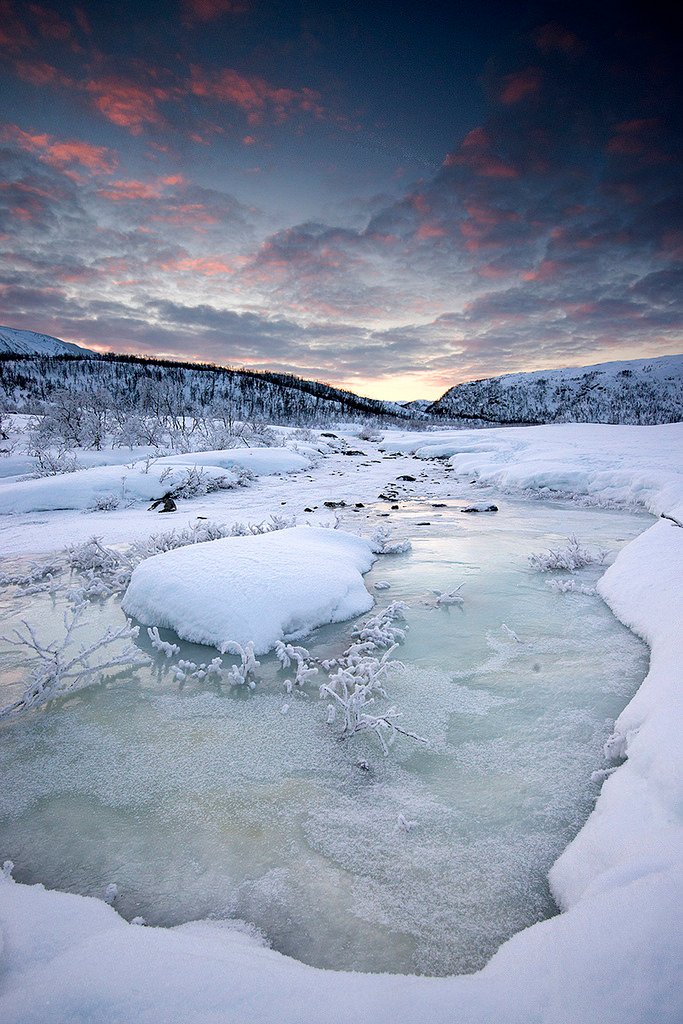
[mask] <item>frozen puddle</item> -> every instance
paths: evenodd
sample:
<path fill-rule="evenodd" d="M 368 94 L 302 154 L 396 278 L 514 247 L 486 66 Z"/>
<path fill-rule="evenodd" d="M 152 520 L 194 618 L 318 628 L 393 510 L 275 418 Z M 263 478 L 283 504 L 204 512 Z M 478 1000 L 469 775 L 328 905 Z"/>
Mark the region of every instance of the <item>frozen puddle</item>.
<path fill-rule="evenodd" d="M 12 857 L 16 879 L 100 897 L 112 881 L 118 888 L 117 910 L 165 926 L 203 917 L 239 917 L 259 927 L 278 951 L 325 968 L 446 974 L 476 970 L 514 932 L 556 912 L 546 881 L 547 869 L 587 819 L 600 787 L 590 773 L 605 767 L 601 748 L 616 718 L 646 673 L 648 649 L 611 616 L 599 597 L 551 591 L 548 575 L 530 570 L 527 557 L 576 533 L 582 542 L 615 550 L 647 526 L 650 517 L 501 498 L 498 514 L 469 516 L 425 503 L 391 517 L 414 542 L 411 554 L 381 558 L 365 579 L 380 607 L 398 598 L 409 602 L 407 640 L 396 653 L 408 666 L 390 677 L 388 690 L 409 728 L 431 740 L 429 750 L 400 737 L 386 759 L 371 735 L 339 744 L 313 684 L 308 697 L 283 695 L 283 674 L 272 657 L 262 658 L 263 678 L 254 692 L 174 681 L 161 655 L 147 668 L 1 725 L 0 859 Z M 63 609 L 44 594 L 29 599 L 3 597 L 4 633 L 24 616 L 42 632 L 58 631 Z M 315 655 L 334 656 L 348 646 L 353 622 L 320 628 L 306 644 Z M 16 650 L 3 655 L 3 704 L 13 697 L 23 669 Z M 123 618 L 116 602 L 92 610 L 94 636 Z M 464 606 L 435 607 L 434 590 L 450 591 L 463 582 Z M 217 652 L 183 643 L 182 657 L 207 662 Z M 603 571 L 592 566 L 575 574 L 575 580 L 591 586 Z M 389 582 L 389 590 L 374 591 L 377 581 Z"/>

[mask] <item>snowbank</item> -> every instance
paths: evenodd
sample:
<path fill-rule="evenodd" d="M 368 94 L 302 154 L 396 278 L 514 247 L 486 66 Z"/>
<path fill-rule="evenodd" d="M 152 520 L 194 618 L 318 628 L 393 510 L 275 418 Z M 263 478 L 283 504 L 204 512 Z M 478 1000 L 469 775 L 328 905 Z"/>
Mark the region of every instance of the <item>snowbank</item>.
<path fill-rule="evenodd" d="M 647 642 L 652 651 L 649 674 L 618 720 L 608 746 L 611 754 L 628 760 L 604 782 L 596 812 L 549 872 L 554 896 L 563 909 L 572 906 L 587 893 L 605 892 L 623 885 L 625 881 L 660 874 L 678 878 L 679 906 L 683 906 L 683 798 L 683 689 L 681 682 L 683 623 L 683 530 L 669 522 L 659 522 L 628 545 L 598 583 L 598 590 L 617 617 Z"/>
<path fill-rule="evenodd" d="M 226 488 L 238 485 L 241 471 L 246 470 L 257 476 L 299 472 L 310 467 L 310 458 L 285 447 L 246 448 L 179 454 L 159 458 L 152 452 L 143 451 L 145 458 L 124 449 L 117 449 L 94 453 L 80 450 L 73 452 L 83 467 L 75 472 L 28 480 L 7 476 L 0 478 L 0 514 L 12 514 L 42 511 L 93 508 L 103 495 L 114 495 L 123 504 L 136 501 L 151 501 L 176 488 L 191 470 L 198 470 L 206 480 L 223 481 Z M 34 469 L 26 463 L 26 457 L 9 456 L 19 467 L 16 472 Z"/>
<path fill-rule="evenodd" d="M 160 460 L 148 465 L 144 462 L 138 462 L 133 467 L 117 465 L 100 466 L 71 473 L 20 481 L 10 479 L 0 480 L 0 514 L 12 514 L 42 511 L 92 508 L 105 496 L 111 496 L 123 505 L 133 502 L 154 500 L 181 485 L 196 464 L 188 457 L 184 457 L 184 462 L 171 465 L 162 464 Z M 236 471 L 209 465 L 201 468 L 205 481 L 216 481 L 216 489 L 235 487 L 239 482 L 239 475 Z"/>
<path fill-rule="evenodd" d="M 447 458 L 458 475 L 506 490 L 516 491 L 529 489 L 539 492 L 589 496 L 599 502 L 613 502 L 642 506 L 656 514 L 663 512 L 676 515 L 683 512 L 683 422 L 654 426 L 617 426 L 601 424 L 569 424 L 437 432 L 400 436 L 382 446 L 389 452 L 412 452 L 421 459 Z"/>
<path fill-rule="evenodd" d="M 160 465 L 183 465 L 189 463 L 195 466 L 229 468 L 237 466 L 248 470 L 259 476 L 298 472 L 309 468 L 311 464 L 310 460 L 302 454 L 286 447 L 270 447 L 268 448 L 240 448 L 175 455 L 166 457 L 159 460 Z"/>
<path fill-rule="evenodd" d="M 356 536 L 327 528 L 296 527 L 263 535 L 234 537 L 178 549 L 145 560 L 135 569 L 122 603 L 125 612 L 148 626 L 168 627 L 188 641 L 220 647 L 233 640 L 243 645 L 253 640 L 257 655 L 272 649 L 278 640 L 303 637 L 322 624 L 342 621 L 367 611 L 374 603 L 361 578 L 376 559 L 368 542 Z"/>

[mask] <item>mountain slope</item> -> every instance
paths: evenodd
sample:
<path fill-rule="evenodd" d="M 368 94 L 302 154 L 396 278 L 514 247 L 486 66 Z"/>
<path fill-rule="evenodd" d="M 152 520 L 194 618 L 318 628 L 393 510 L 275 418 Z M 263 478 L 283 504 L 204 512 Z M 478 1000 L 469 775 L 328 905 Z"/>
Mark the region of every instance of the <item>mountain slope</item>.
<path fill-rule="evenodd" d="M 404 409 L 401 405 L 363 397 L 322 383 L 289 375 L 220 367 L 207 364 L 191 364 L 134 356 L 83 354 L 87 359 L 39 354 L 21 355 L 0 353 L 0 408 L 13 412 L 40 413 L 45 405 L 67 393 L 86 405 L 96 395 L 99 409 L 109 408 L 121 415 L 136 413 L 147 415 L 214 417 L 249 421 L 255 419 L 284 424 L 330 423 L 342 418 L 410 421 L 425 418 L 423 414 Z"/>
<path fill-rule="evenodd" d="M 59 355 L 88 356 L 92 355 L 91 351 L 72 343 L 65 342 L 51 336 L 29 331 L 0 326 L 0 354 L 9 354 L 26 355 L 39 354 L 52 356 Z"/>
<path fill-rule="evenodd" d="M 428 408 L 427 413 L 450 418 L 475 418 L 498 423 L 596 422 L 634 424 L 651 424 L 683 420 L 683 354 L 649 359 L 611 362 L 585 367 L 512 374 L 460 384 L 452 388 Z"/>

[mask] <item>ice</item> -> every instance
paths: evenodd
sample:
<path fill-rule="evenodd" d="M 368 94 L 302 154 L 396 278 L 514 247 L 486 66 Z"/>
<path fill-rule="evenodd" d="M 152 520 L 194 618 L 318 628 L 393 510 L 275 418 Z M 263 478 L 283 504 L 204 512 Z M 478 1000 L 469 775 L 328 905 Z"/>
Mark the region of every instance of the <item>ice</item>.
<path fill-rule="evenodd" d="M 399 737 L 386 759 L 372 737 L 337 742 L 338 726 L 326 724 L 327 702 L 317 700 L 317 678 L 303 695 L 284 696 L 283 680 L 295 670 L 265 656 L 256 690 L 221 688 L 209 680 L 174 685 L 163 648 L 157 651 L 154 670 L 131 681 L 94 689 L 5 734 L 0 769 L 7 786 L 0 795 L 0 856 L 12 856 L 18 878 L 100 896 L 114 879 L 120 891 L 115 905 L 129 920 L 142 915 L 150 926 L 177 924 L 197 917 L 238 916 L 258 927 L 277 950 L 320 967 L 444 974 L 480 968 L 507 936 L 556 911 L 546 881 L 547 870 L 588 815 L 597 791 L 590 773 L 606 764 L 601 750 L 616 717 L 646 671 L 643 647 L 612 617 L 596 596 L 548 594 L 544 577 L 528 567 L 528 554 L 570 529 L 596 544 L 613 546 L 647 520 L 601 511 L 535 506 L 532 521 L 523 503 L 508 502 L 497 517 L 470 517 L 455 531 L 456 512 L 444 517 L 440 528 L 414 539 L 412 554 L 381 557 L 367 579 L 391 581 L 388 597 L 408 602 L 405 640 L 397 653 L 409 668 L 391 673 L 387 685 L 407 727 L 431 740 L 426 751 Z M 354 623 L 325 626 L 306 643 L 314 657 L 334 656 L 353 640 Z M 426 606 L 421 595 L 465 577 L 468 597 L 464 608 Z M 208 651 L 184 643 L 181 657 L 207 662 Z M 591 580 L 600 570 L 587 566 L 580 577 Z M 483 671 L 490 659 L 494 642 L 497 667 Z M 340 531 L 310 531 L 335 539 Z"/>

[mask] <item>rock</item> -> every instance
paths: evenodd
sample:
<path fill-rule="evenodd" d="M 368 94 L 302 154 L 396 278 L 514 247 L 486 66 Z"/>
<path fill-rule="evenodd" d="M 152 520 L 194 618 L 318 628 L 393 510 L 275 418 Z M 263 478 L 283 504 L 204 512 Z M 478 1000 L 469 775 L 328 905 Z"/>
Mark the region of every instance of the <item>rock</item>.
<path fill-rule="evenodd" d="M 464 513 L 496 512 L 498 511 L 498 507 L 493 504 L 487 506 L 481 505 L 475 505 L 466 507 L 459 510 Z"/>
<path fill-rule="evenodd" d="M 158 509 L 159 513 L 168 513 L 177 511 L 177 507 L 175 502 L 169 492 L 161 498 L 156 500 L 150 505 L 148 510 L 154 510 Z"/>
<path fill-rule="evenodd" d="M 342 500 L 337 502 L 333 501 L 328 501 L 324 502 L 324 506 L 332 509 L 337 508 L 341 508 L 346 507 L 346 502 Z"/>
<path fill-rule="evenodd" d="M 414 482 L 417 480 L 414 476 L 405 474 L 407 475 L 402 475 L 397 477 L 397 480 L 401 481 Z"/>

